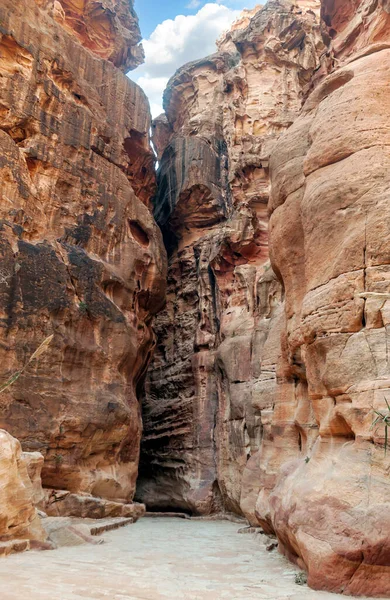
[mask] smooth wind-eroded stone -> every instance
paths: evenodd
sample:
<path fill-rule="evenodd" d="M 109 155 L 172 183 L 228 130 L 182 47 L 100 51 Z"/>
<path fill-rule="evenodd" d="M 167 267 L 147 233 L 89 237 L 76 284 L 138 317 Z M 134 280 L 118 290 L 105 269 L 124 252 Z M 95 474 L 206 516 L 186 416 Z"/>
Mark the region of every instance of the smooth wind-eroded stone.
<path fill-rule="evenodd" d="M 121 502 L 131 501 L 137 477 L 141 423 L 138 395 L 155 342 L 150 322 L 163 303 L 165 286 L 165 254 L 161 235 L 147 206 L 155 187 L 152 152 L 149 143 L 149 108 L 144 93 L 115 66 L 127 67 L 127 58 L 118 49 L 122 45 L 132 52 L 128 34 L 138 41 L 136 19 L 128 2 L 39 2 L 3 0 L 0 9 L 1 36 L 0 43 L 0 213 L 0 355 L 4 380 L 21 368 L 44 339 L 54 333 L 54 338 L 45 354 L 28 366 L 17 382 L 0 395 L 0 425 L 21 441 L 24 450 L 42 452 L 45 460 L 42 472 L 44 486 L 86 493 Z M 99 47 L 100 33 L 107 42 L 105 18 L 111 19 L 113 38 L 106 53 Z M 98 45 L 91 47 L 91 35 Z"/>
<path fill-rule="evenodd" d="M 277 144 L 271 158 L 272 194 L 270 232 L 273 265 L 282 278 L 286 296 L 286 321 L 282 358 L 278 366 L 279 386 L 272 422 L 273 446 L 266 449 L 270 468 L 264 469 L 256 509 L 258 519 L 277 533 L 283 551 L 308 570 L 311 587 L 359 595 L 386 596 L 390 594 L 390 547 L 389 484 L 390 460 L 384 449 L 385 427 L 379 424 L 373 428 L 374 409 L 385 412 L 389 392 L 388 333 L 388 263 L 389 161 L 388 142 L 390 50 L 383 46 L 361 53 L 367 30 L 361 29 L 363 39 L 354 41 L 357 53 L 318 84 L 306 103 L 301 116 Z M 342 37 L 368 3 L 356 2 L 357 10 L 343 13 L 345 21 L 338 36 L 341 7 L 335 11 L 334 42 L 332 47 L 340 53 Z M 384 23 L 383 7 L 379 5 L 370 13 L 369 22 Z M 324 2 L 322 13 L 326 15 L 331 3 Z M 376 33 L 385 46 L 388 34 L 381 39 L 379 26 Z"/>
<path fill-rule="evenodd" d="M 36 487 L 31 482 L 26 466 L 27 458 L 22 452 L 20 443 L 5 431 L 0 429 L 0 543 L 9 542 L 13 539 L 30 539 L 38 542 L 44 540 L 46 536 L 39 519 L 35 504 Z"/>

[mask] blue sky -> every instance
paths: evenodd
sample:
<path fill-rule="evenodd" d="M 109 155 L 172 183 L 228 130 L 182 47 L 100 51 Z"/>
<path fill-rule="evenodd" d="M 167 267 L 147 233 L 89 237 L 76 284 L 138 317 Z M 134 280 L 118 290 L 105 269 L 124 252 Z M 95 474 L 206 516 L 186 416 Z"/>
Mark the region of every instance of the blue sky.
<path fill-rule="evenodd" d="M 258 2 L 253 0 L 135 0 L 135 9 L 139 18 L 145 53 L 145 64 L 129 74 L 129 77 L 138 83 L 149 97 L 152 113 L 154 117 L 162 112 L 162 94 L 168 80 L 178 68 L 187 62 L 206 56 L 216 50 L 215 41 L 231 24 L 238 16 L 243 8 L 253 8 Z"/>
<path fill-rule="evenodd" d="M 144 38 L 149 37 L 157 25 L 167 19 L 174 19 L 178 14 L 187 15 L 193 15 L 197 13 L 199 9 L 207 3 L 207 1 L 195 0 L 135 0 L 135 9 L 140 21 L 141 32 Z M 247 7 L 252 7 L 257 3 L 250 0 L 226 0 L 218 3 L 233 9 L 241 9 Z"/>
<path fill-rule="evenodd" d="M 183 2 L 183 0 L 135 0 L 135 9 L 140 21 L 141 32 L 144 37 L 148 38 L 158 24 L 167 19 L 173 19 L 179 14 L 187 15 L 197 13 L 196 9 L 187 8 L 189 2 Z"/>

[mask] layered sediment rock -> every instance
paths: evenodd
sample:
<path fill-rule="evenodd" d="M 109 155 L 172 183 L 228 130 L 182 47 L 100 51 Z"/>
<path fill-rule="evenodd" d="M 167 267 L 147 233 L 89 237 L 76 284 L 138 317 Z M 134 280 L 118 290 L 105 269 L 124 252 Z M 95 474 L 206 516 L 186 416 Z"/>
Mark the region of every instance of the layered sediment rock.
<path fill-rule="evenodd" d="M 385 428 L 382 422 L 373 427 L 374 410 L 388 414 L 389 387 L 388 338 L 388 150 L 389 7 L 387 2 L 323 0 L 321 35 L 319 31 L 318 2 L 271 2 L 223 37 L 217 54 L 182 68 L 170 82 L 165 98 L 166 117 L 155 121 L 155 143 L 161 159 L 155 214 L 163 229 L 170 255 L 167 308 L 158 318 L 158 350 L 147 381 L 145 402 L 145 434 L 139 495 L 150 507 L 179 508 L 202 513 L 222 508 L 243 512 L 252 523 L 278 535 L 280 550 L 308 571 L 311 587 L 358 595 L 390 596 L 389 454 L 384 453 Z M 273 271 L 267 268 L 269 166 L 272 184 L 269 211 L 270 254 Z"/>
<path fill-rule="evenodd" d="M 162 237 L 148 209 L 155 187 L 147 102 L 142 91 L 122 74 L 142 59 L 136 16 L 126 0 L 42 0 L 14 2 L 3 0 L 0 10 L 0 213 L 0 350 L 4 380 L 21 370 L 42 340 L 54 333 L 49 350 L 0 395 L 0 426 L 20 439 L 23 447 L 5 431 L 0 433 L 0 539 L 45 540 L 34 505 L 44 506 L 52 514 L 142 516 L 143 506 L 131 504 L 138 465 L 141 422 L 138 398 L 145 384 L 143 404 L 145 428 L 138 495 L 151 509 L 179 509 L 202 514 L 224 510 L 244 513 L 251 523 L 277 535 L 281 551 L 308 571 L 311 587 L 359 595 L 390 595 L 389 454 L 385 454 L 385 426 L 373 426 L 374 412 L 386 414 L 390 391 L 388 352 L 389 127 L 390 11 L 387 0 L 322 0 L 322 25 L 317 0 L 273 0 L 264 7 L 248 11 L 219 42 L 218 53 L 181 68 L 170 82 L 165 97 L 166 115 L 153 122 L 154 142 L 161 163 L 154 208 L 169 254 L 167 307 L 156 318 L 157 342 L 155 357 L 145 383 L 145 374 L 155 343 L 150 321 L 164 300 L 165 262 Z"/>
<path fill-rule="evenodd" d="M 277 139 L 296 118 L 322 49 L 318 15 L 312 9 L 313 4 L 276 1 L 246 14 L 220 42 L 218 53 L 179 69 L 168 85 L 164 98 L 166 115 L 154 121 L 154 143 L 161 158 L 158 180 L 159 188 L 155 203 L 155 216 L 163 231 L 170 258 L 169 264 L 167 306 L 157 319 L 157 351 L 147 378 L 144 406 L 144 435 L 138 496 L 150 508 L 174 507 L 198 513 L 208 513 L 222 508 L 240 512 L 241 478 L 248 459 L 258 451 L 273 405 L 276 382 L 275 367 L 279 352 L 279 334 L 283 312 L 280 304 L 282 290 L 268 263 L 268 226 L 267 205 L 269 189 L 268 167 L 269 155 Z"/>
<path fill-rule="evenodd" d="M 322 9 L 332 40 L 324 68 L 331 71 L 316 87 L 303 108 L 302 114 L 275 147 L 271 160 L 272 186 L 270 232 L 272 261 L 284 284 L 286 322 L 282 357 L 278 367 L 279 385 L 272 424 L 273 446 L 267 450 L 269 468 L 262 467 L 261 489 L 256 508 L 260 521 L 277 532 L 282 549 L 308 569 L 310 586 L 351 594 L 390 595 L 390 457 L 384 453 L 385 429 L 383 423 L 373 428 L 374 410 L 387 414 L 386 400 L 389 396 L 388 326 L 389 158 L 388 145 L 390 49 L 389 9 L 385 2 L 330 2 L 324 1 Z M 295 443 L 296 461 L 288 461 Z"/>
<path fill-rule="evenodd" d="M 110 501 L 87 494 L 74 494 L 66 490 L 50 489 L 44 489 L 44 497 L 41 506 L 46 514 L 53 517 L 72 517 L 94 519 L 113 518 L 118 517 L 131 518 L 135 521 L 145 515 L 145 506 L 137 503 L 130 503 L 128 504 Z"/>
<path fill-rule="evenodd" d="M 133 0 L 35 0 L 36 4 L 46 10 L 51 17 L 80 42 L 83 47 L 88 49 L 97 56 L 111 62 L 125 73 L 143 62 L 143 48 L 139 44 L 141 37 L 138 25 L 138 19 L 133 7 Z"/>
<path fill-rule="evenodd" d="M 140 36 L 136 18 L 128 0 L 83 1 L 55 0 L 20 1 L 2 0 L 0 8 L 0 179 L 1 183 L 0 268 L 0 357 L 4 381 L 23 366 L 42 341 L 50 334 L 55 335 L 48 351 L 26 369 L 17 382 L 0 395 L 0 425 L 21 441 L 24 450 L 41 452 L 45 458 L 42 474 L 44 486 L 86 493 L 121 502 L 131 501 L 137 475 L 141 422 L 140 409 L 137 397 L 154 344 L 151 319 L 164 300 L 166 259 L 161 236 L 148 207 L 156 185 L 148 133 L 150 122 L 148 103 L 142 91 L 120 71 L 136 65 L 143 51 L 137 46 Z"/>

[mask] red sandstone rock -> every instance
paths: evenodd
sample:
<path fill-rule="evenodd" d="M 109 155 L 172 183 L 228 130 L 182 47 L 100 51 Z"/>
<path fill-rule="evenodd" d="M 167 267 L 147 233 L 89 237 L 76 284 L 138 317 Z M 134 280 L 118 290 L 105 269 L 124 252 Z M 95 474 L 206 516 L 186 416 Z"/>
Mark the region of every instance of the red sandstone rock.
<path fill-rule="evenodd" d="M 137 63 L 139 34 L 136 17 L 128 0 L 2 1 L 0 8 L 0 182 L 0 257 L 1 360 L 3 380 L 22 367 L 46 336 L 55 334 L 49 350 L 25 371 L 18 381 L 1 395 L 0 425 L 20 440 L 24 450 L 42 452 L 45 460 L 42 472 L 43 485 L 125 502 L 131 501 L 137 476 L 141 422 L 137 396 L 155 342 L 150 320 L 163 304 L 165 283 L 165 254 L 160 233 L 147 206 L 155 189 L 154 159 L 149 143 L 149 107 L 143 92 L 116 67 L 126 70 Z"/>
<path fill-rule="evenodd" d="M 145 435 L 138 495 L 152 508 L 177 508 L 204 514 L 226 510 L 244 513 L 250 523 L 278 536 L 280 550 L 308 572 L 310 586 L 349 594 L 390 595 L 389 455 L 384 452 L 384 426 L 372 428 L 373 409 L 384 410 L 389 387 L 387 351 L 388 306 L 388 82 L 390 69 L 389 12 L 387 0 L 322 0 L 322 39 L 316 1 L 275 1 L 245 17 L 219 42 L 219 53 L 178 70 L 165 95 L 166 118 L 155 122 L 155 144 L 161 163 L 155 209 L 170 254 L 167 307 L 157 318 L 157 352 L 147 379 L 144 406 Z M 1 249 L 0 296 L 4 379 L 19 369 L 49 332 L 56 334 L 50 350 L 1 396 L 1 425 L 22 439 L 23 448 L 44 453 L 43 480 L 56 491 L 47 491 L 45 508 L 55 514 L 94 516 L 143 514 L 143 506 L 125 503 L 132 498 L 137 470 L 141 424 L 137 401 L 155 340 L 149 323 L 163 302 L 164 258 L 160 234 L 147 208 L 154 189 L 153 159 L 148 140 L 149 116 L 143 93 L 119 72 L 139 62 L 139 35 L 135 15 L 122 0 L 36 0 L 36 4 L 4 0 L 0 12 L 0 109 Z M 22 455 L 19 443 L 5 432 L 0 433 L 0 535 L 7 543 L 0 552 L 26 548 L 45 539 L 34 504 L 42 501 L 39 453 Z M 268 165 L 271 156 L 270 240 L 271 270 L 268 261 Z"/>
<path fill-rule="evenodd" d="M 88 494 L 74 494 L 64 490 L 45 489 L 44 498 L 42 505 L 43 509 L 49 516 L 58 517 L 67 516 L 83 518 L 99 519 L 111 517 L 131 517 L 136 521 L 145 514 L 145 506 L 138 503 L 125 504 L 106 500 L 94 497 Z"/>
<path fill-rule="evenodd" d="M 144 58 L 142 46 L 138 45 L 141 39 L 138 23 L 138 19 L 133 8 L 133 0 L 35 0 L 36 4 L 46 10 L 52 18 L 79 40 L 82 45 L 99 57 L 108 60 L 126 72 L 142 63 Z"/>
<path fill-rule="evenodd" d="M 27 469 L 27 473 L 32 485 L 32 501 L 34 505 L 38 507 L 41 505 L 44 498 L 44 492 L 42 486 L 41 472 L 43 467 L 44 459 L 43 455 L 38 452 L 22 452 L 21 459 Z"/>
<path fill-rule="evenodd" d="M 164 113 L 159 116 L 153 120 L 152 125 L 152 141 L 157 154 L 158 160 L 161 160 L 163 152 L 168 145 L 171 139 L 172 135 L 172 130 L 165 113 Z"/>
<path fill-rule="evenodd" d="M 389 395 L 387 344 L 388 218 L 389 181 L 388 122 L 389 117 L 388 86 L 390 67 L 389 33 L 386 25 L 388 14 L 383 3 L 324 1 L 322 11 L 333 39 L 329 54 L 343 61 L 325 65 L 333 71 L 318 84 L 307 101 L 300 117 L 277 144 L 271 158 L 272 192 L 270 229 L 272 262 L 284 283 L 286 317 L 282 358 L 278 366 L 280 384 L 271 425 L 273 444 L 266 449 L 268 468 L 263 468 L 256 508 L 258 520 L 274 530 L 286 555 L 308 570 L 311 587 L 357 595 L 388 596 L 390 592 L 390 572 L 389 455 L 384 452 L 384 426 L 371 428 L 374 418 L 373 409 L 386 410 L 385 398 Z"/>
<path fill-rule="evenodd" d="M 373 409 L 385 411 L 389 386 L 387 353 L 388 283 L 388 85 L 390 68 L 389 9 L 386 2 L 323 0 L 322 42 L 318 34 L 318 2 L 271 3 L 254 14 L 246 30 L 237 26 L 221 40 L 218 54 L 181 68 L 169 84 L 164 103 L 170 128 L 156 124 L 160 157 L 164 139 L 169 143 L 162 156 L 156 210 L 170 253 L 168 307 L 157 319 L 158 349 L 147 382 L 145 404 L 145 436 L 139 496 L 153 507 L 178 507 L 197 512 L 217 511 L 220 505 L 236 512 L 240 507 L 253 526 L 261 525 L 267 533 L 276 533 L 281 551 L 307 571 L 311 587 L 358 595 L 390 596 L 389 455 L 384 453 L 384 426 L 373 427 Z M 283 284 L 284 304 L 272 272 L 266 273 L 267 237 L 268 161 L 271 155 L 272 192 L 270 200 L 270 252 L 273 269 Z"/>
<path fill-rule="evenodd" d="M 269 3 L 264 9 L 247 13 L 220 42 L 219 53 L 182 67 L 169 83 L 164 100 L 168 123 L 160 117 L 154 123 L 154 141 L 161 161 L 158 194 L 155 201 L 155 215 L 164 232 L 165 240 L 170 254 L 167 307 L 156 319 L 157 341 L 156 354 L 147 378 L 144 411 L 144 436 L 138 496 L 150 508 L 164 510 L 169 507 L 204 514 L 222 510 L 240 512 L 241 480 L 248 458 L 259 450 L 263 434 L 262 414 L 273 407 L 276 382 L 275 367 L 280 351 L 281 288 L 268 264 L 267 207 L 269 182 L 268 175 L 269 155 L 278 137 L 295 119 L 301 107 L 301 99 L 319 62 L 318 55 L 322 48 L 318 16 L 311 10 L 282 1 Z M 254 505 L 243 510 L 254 512 Z"/>

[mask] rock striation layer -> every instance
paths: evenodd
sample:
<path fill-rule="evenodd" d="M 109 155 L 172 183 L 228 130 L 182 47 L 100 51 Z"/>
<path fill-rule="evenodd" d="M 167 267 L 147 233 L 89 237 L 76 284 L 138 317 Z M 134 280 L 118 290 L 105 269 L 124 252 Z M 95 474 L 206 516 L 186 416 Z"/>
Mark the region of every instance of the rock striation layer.
<path fill-rule="evenodd" d="M 48 351 L 26 369 L 18 381 L 1 394 L 0 426 L 20 440 L 24 450 L 41 452 L 44 456 L 42 476 L 44 486 L 128 503 L 132 499 L 137 475 L 141 424 L 140 408 L 137 396 L 155 342 L 150 320 L 163 304 L 166 274 L 166 260 L 160 232 L 148 207 L 155 188 L 154 161 L 148 138 L 150 122 L 148 103 L 142 91 L 122 73 L 138 63 L 142 55 L 137 19 L 128 0 L 20 0 L 2 0 L 0 8 L 0 182 L 0 358 L 4 380 L 22 368 L 41 342 L 50 334 L 55 335 Z"/>
<path fill-rule="evenodd" d="M 321 69 L 330 73 L 318 81 L 299 118 L 277 144 L 271 158 L 270 244 L 272 261 L 284 284 L 286 322 L 283 332 L 283 350 L 277 373 L 280 380 L 272 422 L 273 446 L 268 448 L 267 461 L 271 468 L 261 467 L 261 491 L 256 504 L 256 512 L 260 522 L 276 531 L 283 551 L 307 569 L 311 587 L 358 595 L 390 596 L 390 458 L 384 451 L 385 431 L 383 424 L 372 427 L 375 410 L 388 415 L 386 401 L 389 397 L 388 324 L 388 241 L 389 159 L 388 144 L 390 49 L 389 8 L 385 2 L 332 2 L 324 0 L 322 10 L 331 43 Z M 295 461 L 289 461 L 295 440 Z"/>
<path fill-rule="evenodd" d="M 153 123 L 153 142 L 161 159 L 154 215 L 162 228 L 169 254 L 167 306 L 156 319 L 157 349 L 147 378 L 144 404 L 144 429 L 138 497 L 152 509 L 175 508 L 203 514 L 223 509 L 240 513 L 241 479 L 246 463 L 259 449 L 273 404 L 276 384 L 276 363 L 280 352 L 279 333 L 283 316 L 281 305 L 282 290 L 268 262 L 268 235 L 269 157 L 277 139 L 296 118 L 315 69 L 319 66 L 319 53 L 323 48 L 318 15 L 309 2 L 294 4 L 278 0 L 245 14 L 220 41 L 217 53 L 180 69 L 170 81 L 164 99 L 166 114 Z"/>
<path fill-rule="evenodd" d="M 390 70 L 390 9 L 386 0 L 327 0 L 302 2 L 274 1 L 244 17 L 221 40 L 216 54 L 181 68 L 170 81 L 165 96 L 165 115 L 154 122 L 154 141 L 161 160 L 155 210 L 169 253 L 167 308 L 157 317 L 157 351 L 147 378 L 144 403 L 145 425 L 138 496 L 150 509 L 176 508 L 202 514 L 223 510 L 245 513 L 252 525 L 261 525 L 267 533 L 276 533 L 281 551 L 308 572 L 309 586 L 341 593 L 382 597 L 390 595 L 390 457 L 385 452 L 385 424 L 373 424 L 376 411 L 388 416 L 389 386 L 388 337 L 388 195 L 388 82 Z"/>

